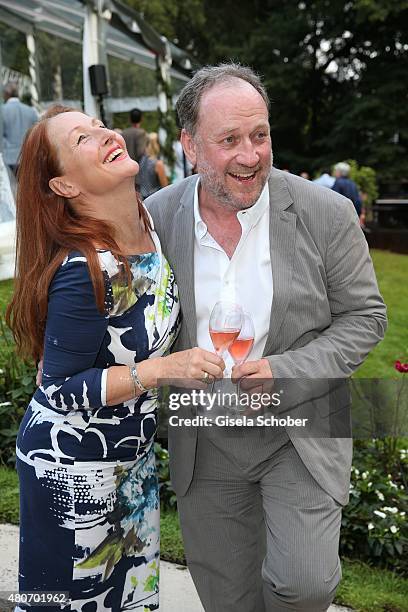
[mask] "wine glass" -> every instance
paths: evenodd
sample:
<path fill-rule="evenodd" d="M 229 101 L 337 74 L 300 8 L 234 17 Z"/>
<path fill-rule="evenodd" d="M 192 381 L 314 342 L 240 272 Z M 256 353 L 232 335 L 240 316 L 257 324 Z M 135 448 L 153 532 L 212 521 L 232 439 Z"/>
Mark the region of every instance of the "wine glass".
<path fill-rule="evenodd" d="M 252 349 L 254 343 L 255 333 L 254 323 L 250 314 L 246 312 L 243 312 L 241 329 L 239 334 L 229 346 L 228 350 L 236 366 L 244 363 L 248 357 Z M 239 402 L 240 390 L 240 383 L 238 380 L 237 387 L 237 396 Z"/>
<path fill-rule="evenodd" d="M 209 333 L 216 353 L 221 357 L 239 335 L 242 326 L 243 312 L 241 307 L 237 303 L 226 301 L 219 301 L 214 305 L 209 322 Z M 215 381 L 212 382 L 211 393 L 213 392 Z"/>

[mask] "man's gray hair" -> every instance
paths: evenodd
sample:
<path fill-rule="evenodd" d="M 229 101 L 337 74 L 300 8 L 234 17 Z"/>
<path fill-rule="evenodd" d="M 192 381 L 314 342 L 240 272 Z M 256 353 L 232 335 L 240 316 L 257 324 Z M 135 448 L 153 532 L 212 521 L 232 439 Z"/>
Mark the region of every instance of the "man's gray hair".
<path fill-rule="evenodd" d="M 235 79 L 240 79 L 247 82 L 255 88 L 262 97 L 269 110 L 269 98 L 265 88 L 262 83 L 260 78 L 250 67 L 230 62 L 232 63 L 224 63 L 214 66 L 206 66 L 197 71 L 189 82 L 185 85 L 180 94 L 176 104 L 176 110 L 178 115 L 180 126 L 193 136 L 196 132 L 198 121 L 199 110 L 201 99 L 204 93 L 216 85 L 221 84 L 228 84 Z"/>
<path fill-rule="evenodd" d="M 341 176 L 345 177 L 349 176 L 351 168 L 349 164 L 345 162 L 338 162 L 334 167 L 335 171 L 339 172 Z"/>

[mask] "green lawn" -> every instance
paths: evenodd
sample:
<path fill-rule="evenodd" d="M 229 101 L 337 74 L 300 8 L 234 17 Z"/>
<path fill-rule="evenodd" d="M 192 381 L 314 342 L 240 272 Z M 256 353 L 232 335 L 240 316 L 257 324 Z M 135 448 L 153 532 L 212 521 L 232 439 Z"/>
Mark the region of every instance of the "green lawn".
<path fill-rule="evenodd" d="M 385 338 L 370 354 L 365 362 L 357 372 L 356 376 L 366 378 L 372 378 L 393 377 L 397 375 L 393 364 L 398 358 L 402 361 L 408 361 L 408 255 L 400 255 L 386 251 L 372 250 L 371 252 L 381 293 L 387 306 L 389 323 Z"/>
<path fill-rule="evenodd" d="M 359 612 L 408 612 L 408 581 L 388 571 L 371 568 L 364 564 L 355 561 L 343 560 L 343 579 L 337 593 L 336 603 L 347 605 Z M 184 549 L 181 536 L 178 516 L 176 512 L 161 512 L 161 559 L 185 565 Z M 18 481 L 16 471 L 0 467 L 0 523 L 6 522 L 18 524 Z"/>

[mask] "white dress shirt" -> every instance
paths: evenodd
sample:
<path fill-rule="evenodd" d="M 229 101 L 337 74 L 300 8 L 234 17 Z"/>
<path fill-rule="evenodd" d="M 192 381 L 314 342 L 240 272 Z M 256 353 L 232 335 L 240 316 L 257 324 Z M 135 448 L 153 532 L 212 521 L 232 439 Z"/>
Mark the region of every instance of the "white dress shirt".
<path fill-rule="evenodd" d="M 255 343 L 247 360 L 261 359 L 269 330 L 273 293 L 273 283 L 270 256 L 269 225 L 269 191 L 267 183 L 257 201 L 251 208 L 236 213 L 242 229 L 241 237 L 231 260 L 223 249 L 212 237 L 200 215 L 198 193 L 199 179 L 196 184 L 194 199 L 195 242 L 194 247 L 194 278 L 197 319 L 197 336 L 198 346 L 214 352 L 209 333 L 209 321 L 212 309 L 216 302 L 220 300 L 234 301 L 252 316 L 255 329 Z M 232 366 L 232 361 L 229 357 L 227 366 Z"/>

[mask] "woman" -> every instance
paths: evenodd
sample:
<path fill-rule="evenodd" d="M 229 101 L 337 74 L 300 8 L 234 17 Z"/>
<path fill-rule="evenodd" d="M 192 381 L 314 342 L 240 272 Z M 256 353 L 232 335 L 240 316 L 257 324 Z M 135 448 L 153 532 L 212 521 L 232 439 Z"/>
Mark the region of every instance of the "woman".
<path fill-rule="evenodd" d="M 136 159 L 138 162 L 140 169 L 135 181 L 139 187 L 140 193 L 143 199 L 151 195 L 163 187 L 167 186 L 169 183 L 165 170 L 164 164 L 153 152 L 158 150 L 153 141 L 150 144 L 150 136 L 155 133 L 148 135 L 144 130 L 140 129 L 135 137 L 136 144 L 136 148 L 139 153 Z"/>
<path fill-rule="evenodd" d="M 22 150 L 17 201 L 17 272 L 15 293 L 7 314 L 20 354 L 38 359 L 43 355 L 42 383 L 27 409 L 17 439 L 17 465 L 21 487 L 20 591 L 56 591 L 69 593 L 69 611 L 86 612 L 105 610 L 158 609 L 159 503 L 153 448 L 156 425 L 156 387 L 160 379 L 221 377 L 224 364 L 215 354 L 199 349 L 167 355 L 177 335 L 180 321 L 178 294 L 173 272 L 162 253 L 148 214 L 134 192 L 134 178 L 139 166 L 128 156 L 122 135 L 105 128 L 101 122 L 71 108 L 54 107 L 29 132 Z M 64 610 L 64 602 L 56 603 L 45 610 Z M 43 610 L 41 604 L 29 610 Z"/>

